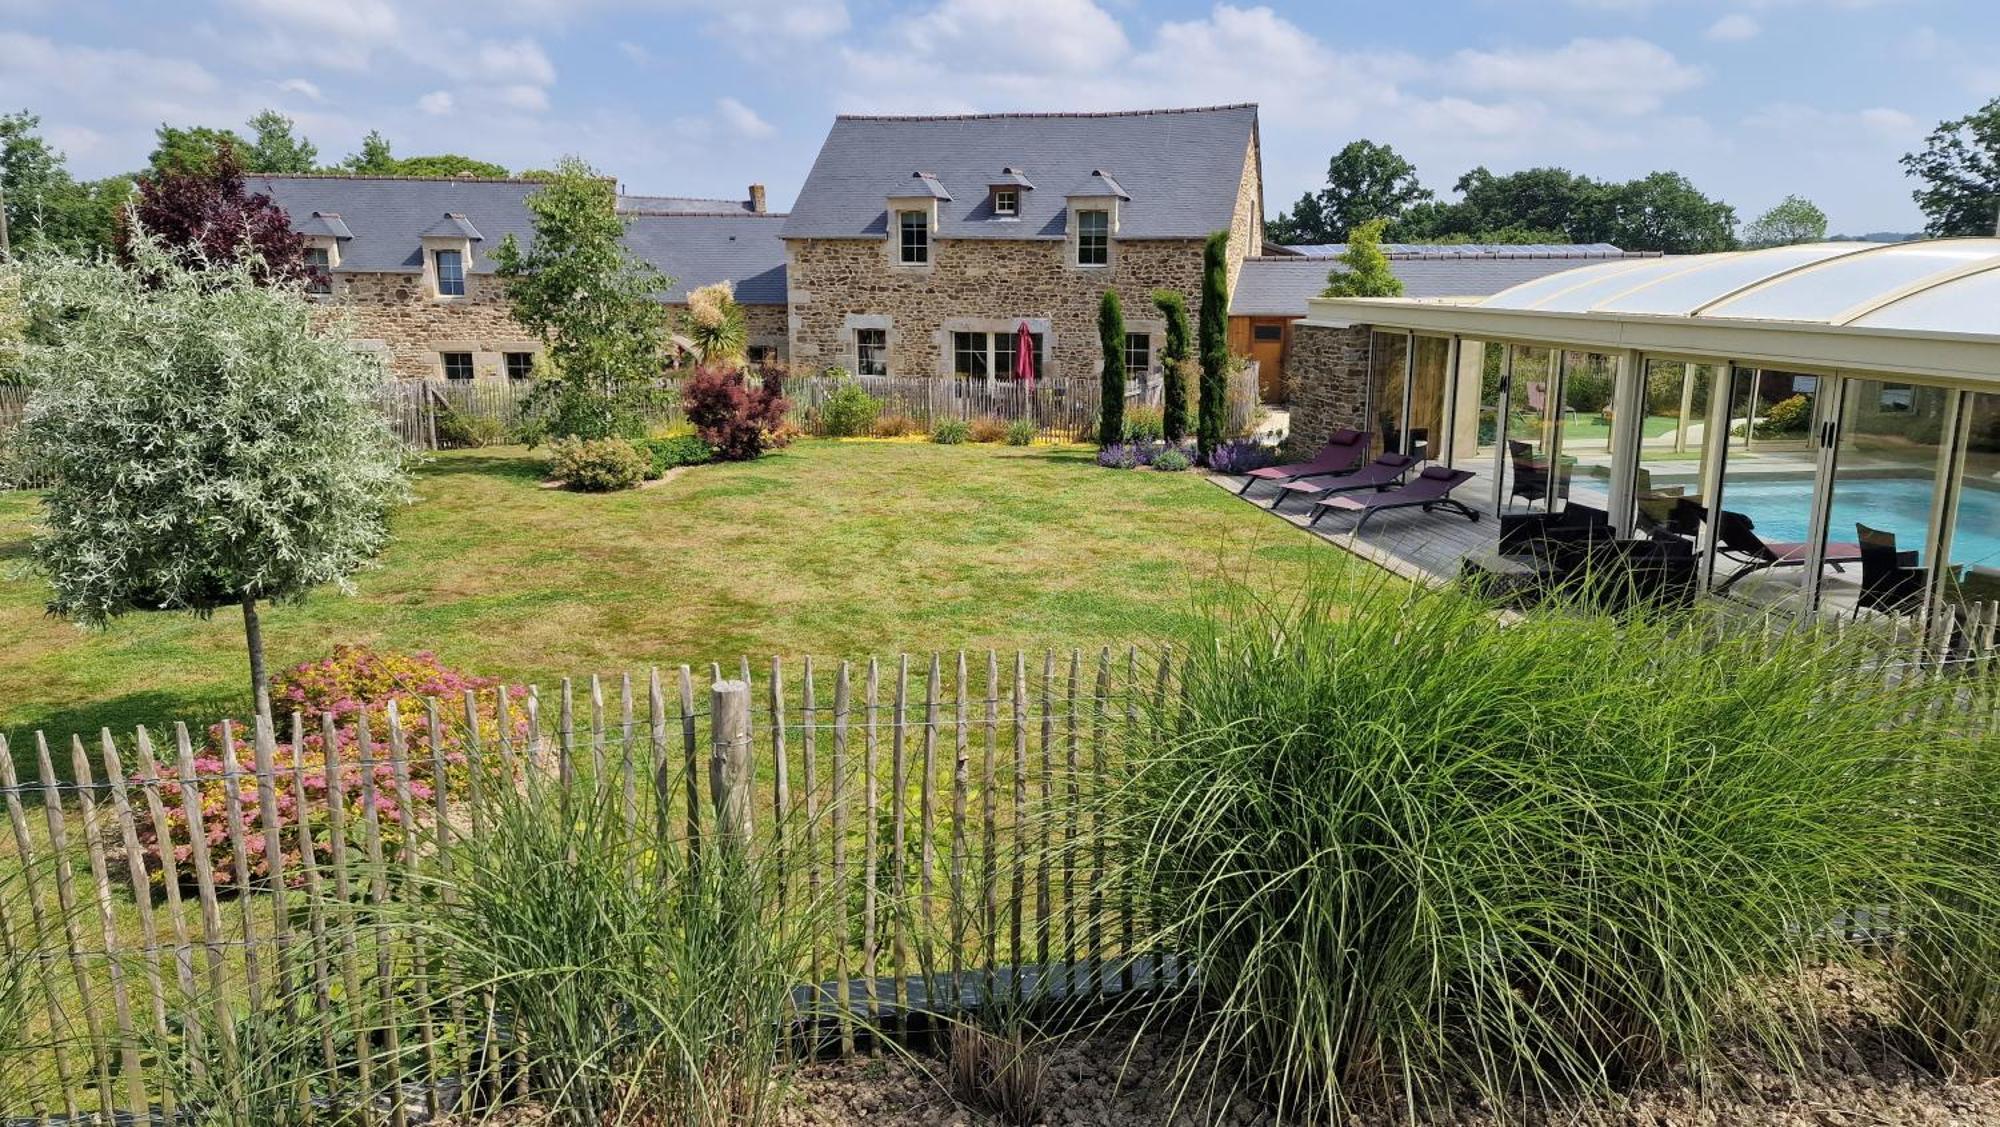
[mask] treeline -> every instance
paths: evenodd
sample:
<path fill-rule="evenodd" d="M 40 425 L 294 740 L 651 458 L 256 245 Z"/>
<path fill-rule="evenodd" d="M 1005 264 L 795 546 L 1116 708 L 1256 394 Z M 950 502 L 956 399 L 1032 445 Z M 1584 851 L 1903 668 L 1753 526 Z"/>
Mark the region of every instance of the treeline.
<path fill-rule="evenodd" d="M 1419 181 L 1415 166 L 1388 146 L 1364 139 L 1351 142 L 1329 161 L 1326 184 L 1266 222 L 1266 239 L 1283 244 L 1340 243 L 1365 224 L 1379 221 L 1383 241 L 1409 243 L 1613 243 L 1626 250 L 1695 253 L 1826 240 L 1827 216 L 1812 202 L 1794 194 L 1737 230 L 1735 211 L 1729 204 L 1702 194 L 1685 175 L 1665 170 L 1625 182 L 1601 180 L 1552 166 L 1499 174 L 1478 166 L 1455 181 L 1456 200 L 1442 201 Z M 1974 112 L 1941 122 L 1926 138 L 1923 149 L 1899 158 L 1904 173 L 1918 182 L 1911 196 L 1927 219 L 1925 234 L 1938 237 L 2000 234 L 2000 96 Z M 1895 241 L 1903 235 L 1861 237 Z"/>
<path fill-rule="evenodd" d="M 0 116 L 0 182 L 9 239 L 16 246 L 43 245 L 83 253 L 114 247 L 118 223 L 140 179 L 157 180 L 172 174 L 211 174 L 224 162 L 220 156 L 226 149 L 243 173 L 344 173 L 380 175 L 507 177 L 510 170 L 497 164 L 452 153 L 397 157 L 385 137 L 373 130 L 363 139 L 360 149 L 334 164 L 320 164 L 318 147 L 297 132 L 293 119 L 269 109 L 248 120 L 245 132 L 201 126 L 182 127 L 161 124 L 145 169 L 94 180 L 76 179 L 68 169 L 66 157 L 42 135 L 40 117 L 26 110 Z"/>
<path fill-rule="evenodd" d="M 1420 183 L 1415 166 L 1388 145 L 1357 139 L 1330 159 L 1326 187 L 1303 195 L 1292 208 L 1267 221 L 1267 238 L 1284 244 L 1340 243 L 1359 225 L 1380 219 L 1384 241 L 1408 243 L 1612 243 L 1629 250 L 1696 253 L 1730 249 L 1738 245 L 1734 207 L 1703 194 L 1681 173 L 1663 171 L 1626 182 L 1605 181 L 1551 166 L 1498 175 L 1482 166 L 1464 173 L 1454 185 L 1457 200 L 1443 201 Z"/>

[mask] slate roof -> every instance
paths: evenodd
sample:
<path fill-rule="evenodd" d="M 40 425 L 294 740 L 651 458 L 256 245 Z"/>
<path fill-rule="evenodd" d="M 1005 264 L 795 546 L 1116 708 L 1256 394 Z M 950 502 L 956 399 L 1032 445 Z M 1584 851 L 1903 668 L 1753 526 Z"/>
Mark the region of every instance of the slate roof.
<path fill-rule="evenodd" d="M 480 236 L 466 265 L 467 272 L 485 274 L 495 270 L 491 256 L 507 234 L 514 234 L 524 247 L 532 243 L 532 222 L 524 198 L 542 185 L 537 180 L 257 174 L 245 176 L 248 191 L 266 193 L 291 216 L 295 229 L 306 230 L 314 212 L 336 212 L 353 237 L 342 241 L 340 271 L 413 273 L 422 270 L 422 237 L 450 213 L 464 216 Z"/>
<path fill-rule="evenodd" d="M 323 212 L 316 212 L 302 219 L 293 215 L 293 227 L 303 234 L 347 240 L 353 237 L 351 232 L 337 213 Z"/>
<path fill-rule="evenodd" d="M 738 212 L 754 213 L 752 201 L 711 198 L 620 194 L 615 201 L 619 212 L 711 214 Z"/>
<path fill-rule="evenodd" d="M 1610 243 L 1576 244 L 1422 244 L 1386 243 L 1381 245 L 1385 254 L 1392 258 L 1617 258 L 1632 256 L 1639 252 L 1627 252 Z M 1346 252 L 1346 243 L 1285 245 L 1280 250 L 1298 256 L 1325 258 L 1336 257 Z"/>
<path fill-rule="evenodd" d="M 1230 225 L 1250 143 L 1257 130 L 1257 106 L 1248 104 L 1207 108 L 1084 114 L 999 114 L 933 117 L 839 116 L 832 127 L 783 229 L 783 238 L 861 238 L 887 235 L 886 198 L 905 192 L 913 171 L 931 171 L 954 199 L 939 204 L 939 236 L 946 238 L 1060 239 L 1065 236 L 1066 203 L 1061 190 L 1086 181 L 1097 169 L 1111 174 L 1131 199 L 1120 204 L 1120 238 L 1200 238 Z M 1043 188 L 1022 190 L 1019 220 L 994 221 L 987 189 L 1010 167 Z"/>
<path fill-rule="evenodd" d="M 474 241 L 482 241 L 484 237 L 462 213 L 446 213 L 422 233 L 422 237 L 462 238 Z"/>
<path fill-rule="evenodd" d="M 353 236 L 342 240 L 340 271 L 416 273 L 422 269 L 422 236 L 434 230 L 454 235 L 465 230 L 446 215 L 462 216 L 475 241 L 467 270 L 490 274 L 494 268 L 490 255 L 506 235 L 514 234 L 524 249 L 533 243 L 532 219 L 524 201 L 543 182 L 522 180 L 477 180 L 450 178 L 254 175 L 245 178 L 250 191 L 266 193 L 291 216 L 294 229 L 324 234 L 329 214 Z M 737 299 L 746 304 L 785 304 L 785 249 L 777 234 L 786 216 L 731 209 L 733 201 L 692 200 L 684 197 L 621 197 L 621 201 L 670 199 L 681 205 L 704 204 L 703 211 L 676 205 L 658 212 L 627 209 L 627 245 L 675 282 L 663 299 L 682 302 L 688 289 L 726 279 L 735 282 Z"/>
<path fill-rule="evenodd" d="M 1562 271 L 1600 263 L 1613 255 L 1593 253 L 1570 256 L 1470 255 L 1391 257 L 1390 269 L 1405 285 L 1405 297 L 1432 299 L 1485 297 L 1524 282 Z M 1331 271 L 1345 268 L 1322 257 L 1267 257 L 1246 258 L 1229 308 L 1232 316 L 1305 316 L 1308 300 L 1321 295 Z"/>
<path fill-rule="evenodd" d="M 736 301 L 749 305 L 784 305 L 787 301 L 785 247 L 778 234 L 787 217 L 783 214 L 746 212 L 738 214 L 628 214 L 627 246 L 674 281 L 664 300 L 682 303 L 690 290 L 722 280 L 734 281 Z"/>

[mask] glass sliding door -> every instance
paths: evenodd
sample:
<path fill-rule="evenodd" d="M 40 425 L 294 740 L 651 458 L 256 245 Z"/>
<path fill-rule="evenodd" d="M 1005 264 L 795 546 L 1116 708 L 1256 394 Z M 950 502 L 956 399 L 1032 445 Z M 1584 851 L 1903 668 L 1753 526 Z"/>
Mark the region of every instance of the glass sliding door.
<path fill-rule="evenodd" d="M 1946 551 L 1949 581 L 1943 593 L 1947 602 L 1958 605 L 2000 600 L 2000 393 L 1965 393 L 1965 456 L 1953 483 L 1956 494 L 1952 532 Z"/>
<path fill-rule="evenodd" d="M 1445 416 L 1451 349 L 1449 338 L 1418 336 L 1415 345 L 1415 358 L 1410 385 L 1407 424 L 1385 438 L 1383 449 L 1405 453 L 1421 461 L 1438 460 L 1443 458 L 1442 445 L 1446 438 Z"/>
<path fill-rule="evenodd" d="M 1399 450 L 1410 354 L 1410 337 L 1405 333 L 1374 332 L 1371 345 L 1368 408 L 1368 417 L 1376 452 Z"/>
<path fill-rule="evenodd" d="M 1931 560 L 1929 550 L 1947 412 L 1953 407 L 1953 394 L 1945 388 L 1868 379 L 1845 380 L 1834 467 L 1820 608 L 1829 613 L 1914 618 L 1924 610 Z"/>
<path fill-rule="evenodd" d="M 1815 486 L 1822 454 L 1819 429 L 1829 400 L 1830 381 L 1813 375 L 1736 367 L 1731 374 L 1727 442 L 1721 477 L 1720 508 L 1704 504 L 1701 516 L 1709 525 L 1716 553 L 1713 575 L 1716 589 L 1749 601 L 1792 612 L 1802 611 L 1818 580 L 1806 567 L 1814 516 Z"/>
<path fill-rule="evenodd" d="M 1511 347 L 1500 343 L 1487 343 L 1480 349 L 1478 376 L 1478 411 L 1473 456 L 1477 465 L 1493 473 L 1491 503 L 1496 514 L 1503 510 L 1511 477 L 1511 463 L 1504 455 L 1509 407 L 1508 381 L 1511 369 Z"/>
<path fill-rule="evenodd" d="M 1563 357 L 1557 350 L 1512 345 L 1507 416 L 1502 435 L 1505 448 L 1506 479 L 1500 505 L 1501 511 L 1558 510 L 1568 496 L 1574 472 L 1574 460 L 1560 452 L 1564 412 L 1559 396 Z"/>
<path fill-rule="evenodd" d="M 1703 469 L 1710 436 L 1707 420 L 1711 389 L 1719 380 L 1720 366 L 1673 360 L 1648 360 L 1642 386 L 1645 414 L 1641 427 L 1640 449 L 1634 492 L 1640 533 L 1650 535 L 1675 535 L 1694 541 L 1700 537 Z"/>

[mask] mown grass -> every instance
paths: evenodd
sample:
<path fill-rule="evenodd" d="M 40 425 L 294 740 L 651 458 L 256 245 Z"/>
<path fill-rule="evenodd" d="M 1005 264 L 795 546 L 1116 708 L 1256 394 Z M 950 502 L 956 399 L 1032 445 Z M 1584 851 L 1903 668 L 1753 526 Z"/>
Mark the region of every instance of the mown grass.
<path fill-rule="evenodd" d="M 434 651 L 453 666 L 523 682 L 677 662 L 735 661 L 740 655 L 854 655 L 935 649 L 1089 646 L 1157 637 L 1190 625 L 1196 595 L 1222 581 L 1295 580 L 1322 549 L 1278 529 L 1192 475 L 1098 470 L 1087 447 L 934 446 L 923 442 L 808 441 L 754 463 L 700 467 L 658 486 L 614 495 L 581 495 L 541 488 L 542 456 L 517 447 L 444 453 L 417 475 L 417 502 L 394 515 L 394 544 L 348 596 L 329 590 L 263 616 L 271 668 L 321 657 L 338 641 Z M 45 616 L 46 584 L 25 569 L 38 495 L 12 492 L 0 501 L 0 627 L 8 659 L 0 664 L 0 726 L 20 752 L 33 728 L 56 735 L 185 719 L 199 724 L 248 710 L 240 621 L 228 613 L 205 622 L 182 613 L 133 614 L 96 633 Z"/>

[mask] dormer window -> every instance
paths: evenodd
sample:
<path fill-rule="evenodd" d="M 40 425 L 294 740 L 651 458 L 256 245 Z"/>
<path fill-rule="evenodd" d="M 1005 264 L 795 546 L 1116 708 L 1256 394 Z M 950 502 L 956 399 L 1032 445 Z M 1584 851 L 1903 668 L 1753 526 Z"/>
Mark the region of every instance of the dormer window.
<path fill-rule="evenodd" d="M 923 265 L 929 262 L 930 235 L 928 212 L 921 210 L 905 210 L 898 213 L 899 244 L 899 262 L 906 265 Z"/>
<path fill-rule="evenodd" d="M 993 189 L 992 211 L 996 216 L 1007 217 L 1016 217 L 1019 213 L 1019 198 L 1018 189 L 1009 187 Z"/>
<path fill-rule="evenodd" d="M 1110 214 L 1109 210 L 1091 209 L 1078 209 L 1077 263 L 1081 266 L 1104 266 L 1109 264 Z"/>
<path fill-rule="evenodd" d="M 437 291 L 440 296 L 464 296 L 466 291 L 462 252 L 457 250 L 440 250 L 433 251 Z"/>
<path fill-rule="evenodd" d="M 332 293 L 331 274 L 332 264 L 331 249 L 324 246 L 310 246 L 304 249 L 304 263 L 306 270 L 305 293 L 316 295 L 328 295 Z"/>

